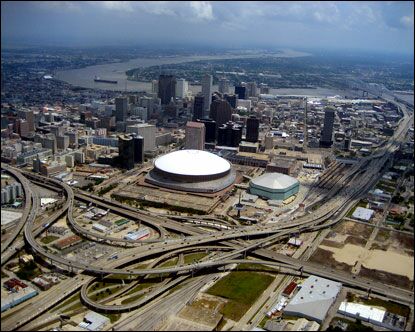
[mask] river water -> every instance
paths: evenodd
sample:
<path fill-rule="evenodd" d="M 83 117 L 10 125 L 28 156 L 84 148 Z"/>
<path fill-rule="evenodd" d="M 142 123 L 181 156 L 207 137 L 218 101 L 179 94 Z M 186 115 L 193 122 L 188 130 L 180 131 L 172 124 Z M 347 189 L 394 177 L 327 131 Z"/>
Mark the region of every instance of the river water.
<path fill-rule="evenodd" d="M 88 88 L 97 89 L 119 91 L 128 91 L 135 92 L 142 91 L 151 92 L 151 82 L 146 82 L 128 81 L 125 72 L 130 69 L 147 67 L 166 64 L 173 64 L 204 60 L 234 59 L 258 57 L 262 55 L 256 54 L 232 55 L 228 54 L 227 55 L 197 56 L 158 57 L 150 58 L 138 58 L 123 62 L 98 65 L 78 69 L 59 71 L 56 72 L 54 78 L 64 81 L 72 85 Z M 336 95 L 344 96 L 345 92 L 340 90 L 323 88 L 314 89 L 270 89 L 270 94 L 287 95 L 304 95 L 309 96 L 324 97 Z M 307 56 L 310 54 L 293 51 L 285 51 L 282 53 L 278 53 L 272 56 L 281 57 L 292 57 Z M 93 81 L 96 76 L 102 79 L 119 81 L 117 84 L 103 83 L 97 83 Z M 189 89 L 194 94 L 202 90 L 200 85 L 189 85 Z M 217 86 L 213 86 L 213 90 L 217 90 Z"/>

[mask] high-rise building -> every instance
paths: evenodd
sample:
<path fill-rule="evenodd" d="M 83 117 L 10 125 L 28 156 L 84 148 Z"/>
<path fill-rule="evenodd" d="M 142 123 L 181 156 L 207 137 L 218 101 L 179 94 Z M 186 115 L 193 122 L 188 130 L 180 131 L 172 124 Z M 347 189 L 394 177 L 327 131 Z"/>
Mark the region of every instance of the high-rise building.
<path fill-rule="evenodd" d="M 144 138 L 141 136 L 134 134 L 132 134 L 133 139 L 134 151 L 134 162 L 137 163 L 143 163 L 144 159 Z"/>
<path fill-rule="evenodd" d="M 21 119 L 26 120 L 28 124 L 28 133 L 34 133 L 35 129 L 35 123 L 34 114 L 32 110 L 31 110 L 22 109 L 17 111 L 17 117 Z"/>
<path fill-rule="evenodd" d="M 118 142 L 119 156 L 119 163 L 121 167 L 129 170 L 130 169 L 134 168 L 134 142 L 132 137 L 128 135 L 121 135 L 117 138 L 119 138 Z"/>
<path fill-rule="evenodd" d="M 259 119 L 254 116 L 250 116 L 247 120 L 246 129 L 246 141 L 255 143 L 258 141 L 259 133 Z"/>
<path fill-rule="evenodd" d="M 119 98 L 115 98 L 115 113 L 116 121 L 125 121 L 128 115 L 128 101 L 126 97 L 117 97 Z"/>
<path fill-rule="evenodd" d="M 229 93 L 229 80 L 225 78 L 223 78 L 219 80 L 218 89 L 220 93 L 225 94 Z"/>
<path fill-rule="evenodd" d="M 246 87 L 244 86 L 235 86 L 235 95 L 237 95 L 237 98 L 240 99 L 246 99 Z"/>
<path fill-rule="evenodd" d="M 260 90 L 260 94 L 269 94 L 269 89 L 268 85 L 264 83 L 260 83 L 259 86 Z"/>
<path fill-rule="evenodd" d="M 224 97 L 224 99 L 228 101 L 228 102 L 234 110 L 236 108 L 237 100 L 237 96 L 234 94 L 225 94 Z"/>
<path fill-rule="evenodd" d="M 202 83 L 202 94 L 204 98 L 204 115 L 207 117 L 209 114 L 211 102 L 212 89 L 212 85 L 213 81 L 212 75 L 207 74 L 203 76 Z"/>
<path fill-rule="evenodd" d="M 210 110 L 210 118 L 211 118 L 215 121 L 218 128 L 222 125 L 229 121 L 231 121 L 232 113 L 232 109 L 229 103 L 225 100 L 215 100 L 212 104 Z"/>
<path fill-rule="evenodd" d="M 157 94 L 158 94 L 158 83 L 160 83 L 156 80 L 152 80 L 152 93 Z"/>
<path fill-rule="evenodd" d="M 156 142 L 156 128 L 154 125 L 144 124 L 134 124 L 136 125 L 127 126 L 126 128 L 126 132 L 129 133 L 135 133 L 143 137 L 144 141 L 144 151 L 151 151 L 155 149 L 156 147 L 155 140 Z"/>
<path fill-rule="evenodd" d="M 197 119 L 201 119 L 204 118 L 204 97 L 201 95 L 197 95 L 194 97 L 193 112 L 193 120 L 196 121 Z"/>
<path fill-rule="evenodd" d="M 66 150 L 69 146 L 70 142 L 69 141 L 69 137 L 65 135 L 61 135 L 63 136 L 56 136 L 57 149 L 62 150 Z"/>
<path fill-rule="evenodd" d="M 177 80 L 176 91 L 176 97 L 180 98 L 184 98 L 187 96 L 188 88 L 188 82 L 184 79 L 179 79 Z"/>
<path fill-rule="evenodd" d="M 176 80 L 174 76 L 172 75 L 165 75 L 163 74 L 159 76 L 158 89 L 158 96 L 161 100 L 161 104 L 166 105 L 170 103 L 171 99 L 176 97 Z"/>
<path fill-rule="evenodd" d="M 256 97 L 257 95 L 257 86 L 255 82 L 250 82 L 246 83 L 246 91 L 247 97 Z"/>
<path fill-rule="evenodd" d="M 335 109 L 331 107 L 327 107 L 325 110 L 324 122 L 324 126 L 321 134 L 320 143 L 320 147 L 327 148 L 331 147 L 333 143 L 332 136 L 333 138 L 333 130 L 335 115 Z"/>
<path fill-rule="evenodd" d="M 218 145 L 221 146 L 238 147 L 242 139 L 242 126 L 239 125 L 233 122 L 229 121 L 218 129 Z"/>
<path fill-rule="evenodd" d="M 205 142 L 208 143 L 214 143 L 216 140 L 217 132 L 216 128 L 216 123 L 214 120 L 210 119 L 198 119 L 197 122 L 203 123 L 205 126 Z"/>
<path fill-rule="evenodd" d="M 187 149 L 204 150 L 205 140 L 205 126 L 203 123 L 199 122 L 192 122 L 188 121 L 186 125 L 185 138 L 185 149 Z"/>

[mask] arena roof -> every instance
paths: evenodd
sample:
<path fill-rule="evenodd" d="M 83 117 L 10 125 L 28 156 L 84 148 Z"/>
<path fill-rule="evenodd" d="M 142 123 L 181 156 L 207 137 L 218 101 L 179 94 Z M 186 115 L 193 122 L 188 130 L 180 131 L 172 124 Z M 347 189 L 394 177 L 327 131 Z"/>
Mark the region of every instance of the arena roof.
<path fill-rule="evenodd" d="M 252 180 L 251 181 L 252 184 L 258 186 L 272 189 L 277 190 L 285 189 L 290 187 L 298 183 L 298 180 L 290 176 L 284 174 L 278 173 L 266 173 Z"/>
<path fill-rule="evenodd" d="M 169 153 L 156 159 L 155 163 L 155 167 L 165 172 L 175 174 L 194 176 L 204 176 L 218 174 L 228 171 L 231 167 L 231 164 L 226 160 L 214 154 L 200 150 L 181 150 Z"/>

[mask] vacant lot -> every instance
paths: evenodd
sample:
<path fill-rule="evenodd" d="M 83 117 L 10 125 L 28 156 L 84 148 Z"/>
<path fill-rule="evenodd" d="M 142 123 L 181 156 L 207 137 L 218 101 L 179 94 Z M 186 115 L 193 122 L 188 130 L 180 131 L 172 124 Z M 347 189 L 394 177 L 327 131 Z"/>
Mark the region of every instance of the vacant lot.
<path fill-rule="evenodd" d="M 229 301 L 225 305 L 221 310 L 221 313 L 227 318 L 238 321 L 262 293 L 271 283 L 274 279 L 274 277 L 265 274 L 252 272 L 240 271 L 234 271 L 229 274 L 220 280 L 206 292 L 209 294 L 225 298 Z"/>
<path fill-rule="evenodd" d="M 412 289 L 413 285 L 413 281 L 411 281 L 408 277 L 395 274 L 383 271 L 368 269 L 362 266 L 360 271 L 359 276 L 370 278 L 380 282 L 402 288 L 408 289 Z"/>
<path fill-rule="evenodd" d="M 347 264 L 336 261 L 333 257 L 333 252 L 321 248 L 317 248 L 317 249 L 311 257 L 310 260 L 311 262 L 315 262 L 327 267 L 336 269 L 342 271 L 348 272 L 350 273 L 352 269 L 352 265 Z"/>

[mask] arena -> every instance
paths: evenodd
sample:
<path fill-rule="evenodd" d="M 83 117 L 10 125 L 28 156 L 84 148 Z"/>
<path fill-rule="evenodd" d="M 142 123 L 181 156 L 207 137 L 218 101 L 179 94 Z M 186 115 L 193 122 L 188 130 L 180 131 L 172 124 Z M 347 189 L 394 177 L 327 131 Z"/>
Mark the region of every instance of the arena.
<path fill-rule="evenodd" d="M 297 194 L 299 190 L 299 181 L 296 179 L 287 175 L 279 173 L 266 173 L 256 178 L 251 180 L 249 184 L 250 193 L 258 196 L 262 198 L 273 200 L 284 200 L 295 194 Z"/>
<path fill-rule="evenodd" d="M 217 192 L 233 184 L 236 176 L 231 164 L 226 160 L 214 154 L 200 150 L 181 150 L 169 153 L 156 159 L 154 163 L 154 167 L 146 176 L 145 181 L 154 185 L 171 189 L 190 192 L 211 193 Z"/>

